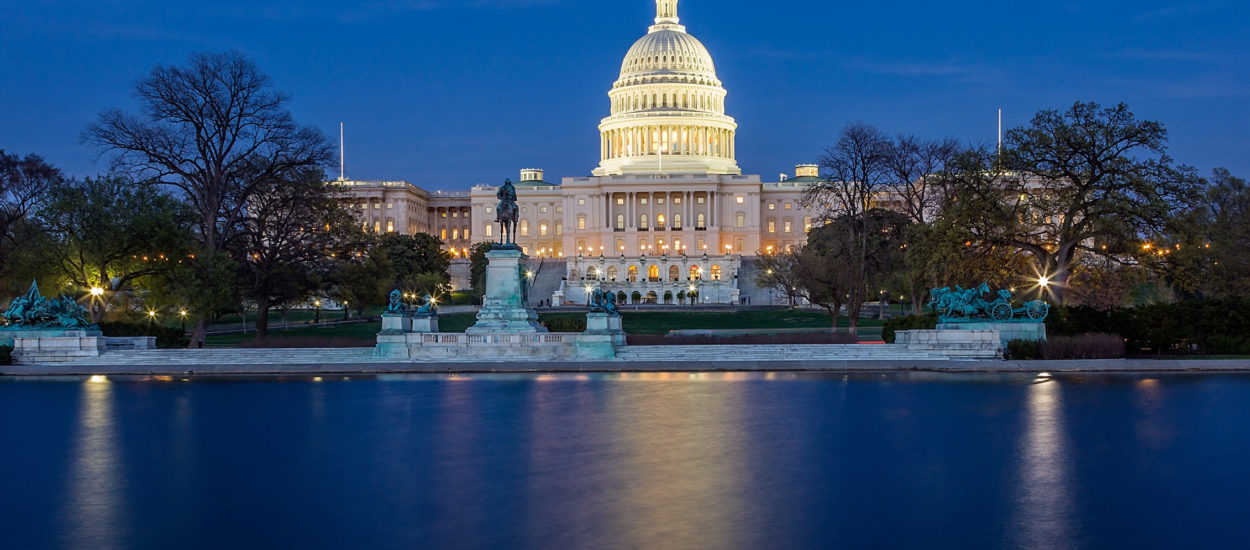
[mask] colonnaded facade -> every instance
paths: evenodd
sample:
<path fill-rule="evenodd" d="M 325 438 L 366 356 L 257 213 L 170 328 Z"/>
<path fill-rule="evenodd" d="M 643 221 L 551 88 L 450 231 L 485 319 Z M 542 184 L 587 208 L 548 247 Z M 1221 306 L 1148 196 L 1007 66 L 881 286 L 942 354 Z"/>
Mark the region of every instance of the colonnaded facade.
<path fill-rule="evenodd" d="M 717 76 L 712 56 L 701 42 L 686 32 L 678 17 L 678 0 L 657 0 L 655 24 L 627 51 L 618 79 L 609 91 L 610 115 L 600 122 L 601 161 L 588 177 L 566 177 L 558 184 L 547 182 L 542 169 L 522 169 L 516 186 L 521 215 L 516 241 L 527 254 L 562 264 L 563 280 L 551 296 L 553 302 L 585 303 L 588 291 L 597 287 L 617 292 L 629 302 L 663 302 L 739 303 L 743 258 L 802 245 L 816 215 L 801 205 L 802 194 L 819 177 L 816 165 L 797 165 L 794 177 L 766 183 L 757 175 L 743 175 L 735 160 L 736 121 L 726 113 L 726 90 Z M 429 192 L 406 182 L 338 181 L 359 210 L 364 227 L 379 232 L 430 233 L 441 238 L 456 257 L 464 258 L 473 243 L 499 239 L 495 224 L 496 186 L 480 185 L 467 192 Z"/>

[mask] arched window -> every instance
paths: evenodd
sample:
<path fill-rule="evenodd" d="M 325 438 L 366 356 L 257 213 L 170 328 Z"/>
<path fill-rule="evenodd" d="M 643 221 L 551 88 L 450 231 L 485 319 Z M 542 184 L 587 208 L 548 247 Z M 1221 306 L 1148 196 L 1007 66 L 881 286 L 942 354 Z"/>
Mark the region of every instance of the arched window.
<path fill-rule="evenodd" d="M 654 264 L 648 267 L 648 280 L 652 282 L 657 282 L 660 280 L 659 269 L 658 265 Z"/>
<path fill-rule="evenodd" d="M 812 219 L 809 215 L 808 217 L 804 217 L 804 232 L 807 233 L 812 229 Z"/>
<path fill-rule="evenodd" d="M 548 224 L 545 222 L 540 222 L 539 229 L 540 236 L 547 236 L 548 232 Z"/>
<path fill-rule="evenodd" d="M 647 230 L 649 227 L 649 222 L 648 217 L 645 213 L 640 216 L 640 221 L 639 228 L 642 230 Z"/>
<path fill-rule="evenodd" d="M 656 217 L 656 226 L 658 230 L 663 230 L 665 226 L 665 218 L 663 214 L 658 214 Z"/>
<path fill-rule="evenodd" d="M 678 230 L 682 229 L 681 216 L 680 214 L 674 214 L 673 217 L 673 225 L 672 223 L 673 228 Z"/>
<path fill-rule="evenodd" d="M 452 240 L 459 240 L 459 230 L 457 229 L 453 229 L 452 236 Z"/>
<path fill-rule="evenodd" d="M 621 230 L 625 230 L 625 218 L 624 214 L 618 214 L 616 218 L 616 229 Z"/>
<path fill-rule="evenodd" d="M 705 229 L 706 225 L 705 224 L 705 214 L 699 212 L 696 217 L 696 229 Z"/>
<path fill-rule="evenodd" d="M 618 274 L 619 276 L 618 270 L 616 266 L 609 266 L 607 269 L 607 280 L 614 282 L 618 279 Z"/>
<path fill-rule="evenodd" d="M 702 273 L 700 266 L 696 265 L 692 265 L 689 269 L 689 280 L 700 280 Z"/>
<path fill-rule="evenodd" d="M 628 272 L 628 282 L 637 282 L 638 276 L 638 267 L 631 265 L 628 269 L 627 274 Z"/>
<path fill-rule="evenodd" d="M 528 236 L 529 232 L 528 220 L 521 220 L 519 226 L 519 230 L 520 236 Z"/>
<path fill-rule="evenodd" d="M 717 264 L 711 265 L 711 280 L 721 280 L 721 266 Z"/>
<path fill-rule="evenodd" d="M 487 237 L 492 237 L 493 235 L 493 224 L 487 224 L 485 225 L 484 230 L 484 235 Z"/>
<path fill-rule="evenodd" d="M 582 214 L 583 215 L 578 215 L 577 220 L 577 230 L 585 230 L 587 223 L 587 219 L 586 215 Z"/>
<path fill-rule="evenodd" d="M 576 268 L 571 268 L 569 272 L 569 280 L 574 281 L 572 280 L 577 280 L 579 277 L 580 271 Z"/>
<path fill-rule="evenodd" d="M 680 270 L 678 266 L 674 265 L 669 268 L 669 280 L 674 282 L 679 280 L 680 276 Z"/>

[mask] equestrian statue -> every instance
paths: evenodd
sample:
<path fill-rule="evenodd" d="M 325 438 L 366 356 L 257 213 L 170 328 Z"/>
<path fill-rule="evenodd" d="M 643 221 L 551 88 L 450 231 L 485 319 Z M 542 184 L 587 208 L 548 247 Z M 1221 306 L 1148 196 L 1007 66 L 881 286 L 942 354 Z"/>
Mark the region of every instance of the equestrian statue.
<path fill-rule="evenodd" d="M 498 204 L 496 210 L 497 216 L 495 221 L 500 224 L 501 248 L 516 247 L 515 236 L 519 219 L 519 210 L 516 191 L 510 179 L 506 179 L 503 185 L 497 192 Z"/>

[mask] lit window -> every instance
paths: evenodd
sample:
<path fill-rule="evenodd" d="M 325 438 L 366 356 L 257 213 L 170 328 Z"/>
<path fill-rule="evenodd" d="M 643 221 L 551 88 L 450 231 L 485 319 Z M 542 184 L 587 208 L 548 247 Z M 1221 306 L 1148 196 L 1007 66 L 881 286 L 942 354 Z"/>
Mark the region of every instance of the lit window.
<path fill-rule="evenodd" d="M 696 203 L 699 204 L 704 204 L 705 202 L 705 197 L 704 197 L 701 196 L 696 198 Z"/>
<path fill-rule="evenodd" d="M 394 221 L 392 220 L 388 220 L 387 223 L 387 229 L 386 229 L 388 233 L 394 232 Z"/>
<path fill-rule="evenodd" d="M 578 205 L 580 206 L 584 206 L 585 204 L 585 199 L 583 198 L 579 198 L 578 201 Z"/>
<path fill-rule="evenodd" d="M 375 233 L 380 232 L 381 230 L 381 222 L 374 222 L 374 225 L 373 229 Z"/>
<path fill-rule="evenodd" d="M 768 229 L 768 233 L 775 233 L 776 231 L 776 222 L 773 220 L 769 220 L 767 224 Z"/>
<path fill-rule="evenodd" d="M 458 218 L 458 212 L 452 212 L 451 215 L 452 218 Z"/>
<path fill-rule="evenodd" d="M 792 222 L 790 221 L 785 221 L 784 223 L 783 230 L 784 228 L 784 233 L 791 233 L 792 229 Z"/>
<path fill-rule="evenodd" d="M 740 212 L 736 214 L 736 228 L 745 228 L 745 214 Z"/>
<path fill-rule="evenodd" d="M 487 224 L 484 229 L 484 233 L 486 237 L 492 237 L 493 235 L 493 225 L 491 224 Z"/>
<path fill-rule="evenodd" d="M 547 236 L 548 232 L 548 224 L 544 222 L 541 222 L 539 226 L 539 230 L 540 236 Z"/>
<path fill-rule="evenodd" d="M 804 218 L 804 233 L 810 232 L 812 228 L 812 219 L 810 216 Z"/>
<path fill-rule="evenodd" d="M 487 214 L 491 214 L 493 212 L 493 208 L 488 207 L 488 208 L 485 209 L 485 213 Z"/>
<path fill-rule="evenodd" d="M 625 218 L 624 214 L 618 214 L 616 218 L 616 229 L 621 230 L 625 230 Z"/>
<path fill-rule="evenodd" d="M 452 240 L 459 240 L 459 230 L 454 229 L 452 232 Z"/>
<path fill-rule="evenodd" d="M 373 203 L 373 206 L 375 210 L 381 209 L 381 203 Z"/>
<path fill-rule="evenodd" d="M 644 197 L 640 199 L 640 204 L 643 205 L 647 205 L 648 203 L 648 198 Z"/>
<path fill-rule="evenodd" d="M 775 210 L 776 206 L 776 204 L 771 202 L 767 205 L 769 211 L 774 210 Z"/>
<path fill-rule="evenodd" d="M 442 212 L 441 215 L 442 218 L 447 218 L 447 212 Z"/>
<path fill-rule="evenodd" d="M 745 202 L 745 197 L 741 195 L 735 196 L 735 200 L 737 204 L 744 204 Z"/>
<path fill-rule="evenodd" d="M 586 230 L 586 215 L 579 215 L 577 219 L 577 230 Z"/>
<path fill-rule="evenodd" d="M 662 197 L 660 197 L 656 199 L 656 203 L 659 204 L 665 204 L 665 199 Z"/>
<path fill-rule="evenodd" d="M 790 203 L 785 203 L 784 208 L 786 210 L 791 210 L 792 208 L 792 204 Z"/>
<path fill-rule="evenodd" d="M 556 206 L 555 208 L 555 212 L 558 213 L 562 213 L 563 211 L 563 207 L 561 206 Z"/>
<path fill-rule="evenodd" d="M 647 214 L 642 214 L 640 217 L 639 229 L 645 230 L 649 228 L 649 222 Z"/>
<path fill-rule="evenodd" d="M 440 238 L 445 241 L 446 239 L 447 241 L 447 231 L 448 230 L 445 229 L 441 230 Z"/>
<path fill-rule="evenodd" d="M 519 226 L 520 237 L 521 236 L 525 237 L 529 235 L 529 228 L 527 220 L 521 220 Z"/>
<path fill-rule="evenodd" d="M 717 264 L 711 265 L 711 280 L 721 280 L 721 266 Z"/>
<path fill-rule="evenodd" d="M 663 214 L 656 215 L 656 223 L 657 229 L 664 229 L 665 225 L 665 218 Z"/>
<path fill-rule="evenodd" d="M 548 207 L 546 206 L 541 206 L 540 208 L 540 212 L 543 213 L 547 213 L 548 211 Z"/>
<path fill-rule="evenodd" d="M 561 222 L 556 222 L 555 227 L 555 235 L 558 236 L 562 236 L 563 234 L 563 226 Z"/>
<path fill-rule="evenodd" d="M 625 199 L 619 196 L 616 200 L 616 204 L 619 205 L 624 205 L 625 203 Z M 584 204 L 584 201 L 579 201 L 579 204 Z"/>
<path fill-rule="evenodd" d="M 705 229 L 705 214 L 699 212 L 696 217 L 696 229 Z"/>
<path fill-rule="evenodd" d="M 677 197 L 673 199 L 674 204 L 682 204 L 682 199 L 681 197 Z"/>

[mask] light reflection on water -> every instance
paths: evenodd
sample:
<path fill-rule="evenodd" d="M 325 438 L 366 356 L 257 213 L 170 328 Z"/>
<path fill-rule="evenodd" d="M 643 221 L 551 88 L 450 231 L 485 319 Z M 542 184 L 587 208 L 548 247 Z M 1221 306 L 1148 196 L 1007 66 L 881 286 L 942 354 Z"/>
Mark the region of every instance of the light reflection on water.
<path fill-rule="evenodd" d="M 1248 534 L 1235 528 L 1249 512 L 1250 477 L 1242 474 L 1250 443 L 1250 377 L 879 374 L 725 373 L 638 373 L 597 375 L 393 376 L 312 379 L 204 381 L 83 378 L 67 393 L 64 384 L 0 380 L 0 419 L 22 418 L 35 429 L 18 431 L 12 421 L 0 424 L 0 442 L 35 432 L 65 448 L 16 445 L 0 454 L 0 473 L 14 464 L 56 464 L 65 483 L 45 482 L 0 512 L 0 548 L 40 548 L 12 541 L 48 540 L 53 548 L 222 548 L 235 547 L 562 548 L 992 548 L 1229 547 Z M 1182 518 L 1174 522 L 1142 522 L 1163 507 Z M 63 422 L 52 420 L 60 410 L 73 411 Z M 39 532 L 54 517 L 55 532 Z"/>
<path fill-rule="evenodd" d="M 122 516 L 128 508 L 123 483 L 125 473 L 118 442 L 113 405 L 113 384 L 101 376 L 94 376 L 81 385 L 80 412 L 69 475 L 69 490 L 62 515 L 66 528 L 64 532 L 66 546 L 74 548 L 118 548 L 126 539 L 125 523 Z"/>

